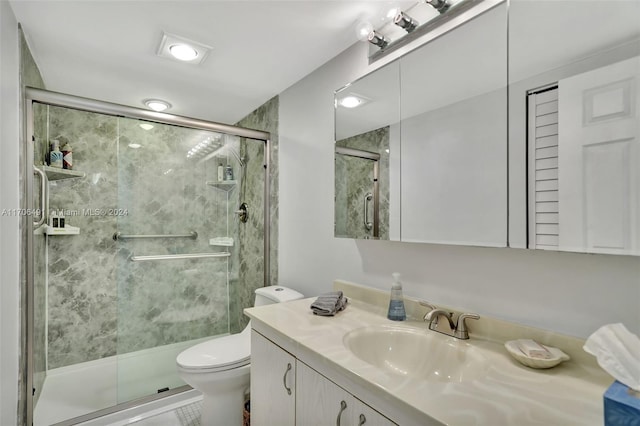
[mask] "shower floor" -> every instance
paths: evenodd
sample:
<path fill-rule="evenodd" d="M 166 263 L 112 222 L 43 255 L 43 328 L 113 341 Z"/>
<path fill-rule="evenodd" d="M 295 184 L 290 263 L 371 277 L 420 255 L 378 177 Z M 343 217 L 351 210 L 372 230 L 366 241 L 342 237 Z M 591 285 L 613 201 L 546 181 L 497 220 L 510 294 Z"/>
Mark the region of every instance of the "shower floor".
<path fill-rule="evenodd" d="M 41 394 L 34 411 L 34 426 L 46 426 L 106 408 L 141 397 L 156 394 L 159 389 L 183 386 L 184 382 L 178 377 L 175 365 L 175 360 L 180 351 L 212 337 L 200 339 L 169 345 L 59 368 L 48 371 Z"/>

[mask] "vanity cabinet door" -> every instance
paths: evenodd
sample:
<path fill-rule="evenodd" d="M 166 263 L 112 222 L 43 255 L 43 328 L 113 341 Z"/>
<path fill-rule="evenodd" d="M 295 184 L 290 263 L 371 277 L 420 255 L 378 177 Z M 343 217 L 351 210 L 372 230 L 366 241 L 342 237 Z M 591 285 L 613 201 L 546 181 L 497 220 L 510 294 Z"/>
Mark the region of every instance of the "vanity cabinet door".
<path fill-rule="evenodd" d="M 296 377 L 296 358 L 253 330 L 251 330 L 251 425 L 256 426 L 271 426 L 275 425 L 284 426 L 295 425 Z"/>
<path fill-rule="evenodd" d="M 297 387 L 296 398 L 296 424 L 300 426 L 326 426 L 330 425 L 343 426 L 390 426 L 396 424 L 360 401 L 350 394 L 303 363 L 298 361 L 296 376 Z"/>

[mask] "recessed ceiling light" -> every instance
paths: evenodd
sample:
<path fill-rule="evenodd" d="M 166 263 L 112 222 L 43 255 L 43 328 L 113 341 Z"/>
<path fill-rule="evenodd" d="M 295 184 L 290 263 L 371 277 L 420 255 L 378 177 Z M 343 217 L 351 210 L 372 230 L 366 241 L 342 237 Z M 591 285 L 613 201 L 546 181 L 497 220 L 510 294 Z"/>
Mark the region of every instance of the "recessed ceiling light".
<path fill-rule="evenodd" d="M 147 99 L 143 101 L 146 106 L 151 109 L 155 111 L 160 112 L 164 111 L 170 108 L 171 104 L 165 101 L 157 99 Z"/>
<path fill-rule="evenodd" d="M 346 96 L 345 96 L 338 100 L 338 104 L 343 107 L 348 108 L 355 108 L 361 106 L 370 100 L 362 96 L 352 93 Z"/>
<path fill-rule="evenodd" d="M 129 147 L 133 149 L 137 149 L 142 147 L 142 145 L 140 144 L 135 143 L 131 143 L 127 145 L 129 146 Z"/>
<path fill-rule="evenodd" d="M 163 35 L 156 53 L 158 56 L 175 59 L 193 64 L 198 64 L 203 62 L 209 52 L 212 48 L 204 44 L 176 35 L 163 32 Z"/>
<path fill-rule="evenodd" d="M 184 61 L 192 61 L 198 57 L 198 51 L 192 47 L 186 44 L 174 44 L 169 47 L 170 53 L 177 59 Z"/>
<path fill-rule="evenodd" d="M 138 126 L 145 130 L 151 130 L 154 126 L 150 124 L 146 123 L 142 123 Z"/>

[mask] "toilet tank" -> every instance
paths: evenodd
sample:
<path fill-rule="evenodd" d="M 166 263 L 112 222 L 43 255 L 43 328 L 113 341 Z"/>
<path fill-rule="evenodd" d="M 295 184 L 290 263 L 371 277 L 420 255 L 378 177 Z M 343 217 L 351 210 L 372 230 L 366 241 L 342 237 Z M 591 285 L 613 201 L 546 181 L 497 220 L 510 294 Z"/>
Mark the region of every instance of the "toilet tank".
<path fill-rule="evenodd" d="M 255 301 L 254 306 L 260 306 L 300 299 L 305 298 L 302 294 L 292 289 L 281 286 L 269 286 L 267 287 L 262 287 L 255 290 Z"/>

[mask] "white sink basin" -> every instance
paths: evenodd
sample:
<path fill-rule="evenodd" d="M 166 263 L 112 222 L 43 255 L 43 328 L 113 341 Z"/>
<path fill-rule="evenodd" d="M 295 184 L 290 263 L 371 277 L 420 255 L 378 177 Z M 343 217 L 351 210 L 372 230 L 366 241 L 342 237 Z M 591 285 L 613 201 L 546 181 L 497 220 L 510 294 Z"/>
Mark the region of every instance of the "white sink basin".
<path fill-rule="evenodd" d="M 429 381 L 452 382 L 461 382 L 474 380 L 485 375 L 489 367 L 488 361 L 481 351 L 465 341 L 438 335 L 433 331 L 426 330 L 426 324 L 424 330 L 398 326 L 376 326 L 359 328 L 348 332 L 343 339 L 345 346 L 358 358 L 381 369 L 400 375 Z"/>

